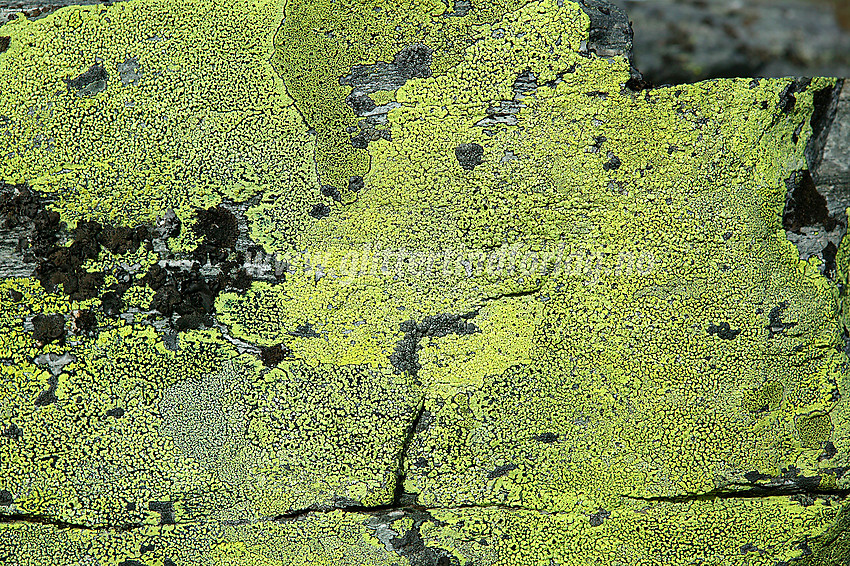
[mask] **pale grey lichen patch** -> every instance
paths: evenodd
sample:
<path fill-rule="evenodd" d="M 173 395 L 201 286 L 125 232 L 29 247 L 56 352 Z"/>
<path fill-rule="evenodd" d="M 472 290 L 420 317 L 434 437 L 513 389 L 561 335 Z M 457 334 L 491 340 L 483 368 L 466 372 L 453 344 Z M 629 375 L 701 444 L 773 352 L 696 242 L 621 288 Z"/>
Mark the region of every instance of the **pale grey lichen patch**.
<path fill-rule="evenodd" d="M 121 81 L 123 85 L 135 84 L 142 78 L 142 69 L 136 57 L 127 57 L 124 62 L 117 64 L 117 70 Z"/>

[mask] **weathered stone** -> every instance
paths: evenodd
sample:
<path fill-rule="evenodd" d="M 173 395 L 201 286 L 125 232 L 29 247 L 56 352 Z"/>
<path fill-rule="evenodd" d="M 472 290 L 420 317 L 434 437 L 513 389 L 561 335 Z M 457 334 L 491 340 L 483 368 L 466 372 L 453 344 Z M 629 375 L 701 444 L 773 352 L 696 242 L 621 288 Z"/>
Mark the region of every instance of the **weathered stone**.
<path fill-rule="evenodd" d="M 850 267 L 841 225 L 842 189 L 820 190 L 841 172 L 844 127 L 833 142 L 829 123 L 846 115 L 839 79 L 728 79 L 649 89 L 632 68 L 625 15 L 597 0 L 383 4 L 208 0 L 186 3 L 134 0 L 116 6 L 68 7 L 35 21 L 15 20 L 2 28 L 11 40 L 0 58 L 2 220 L 25 236 L 9 257 L 32 256 L 35 272 L 3 274 L 0 295 L 0 554 L 23 564 L 520 564 L 836 564 L 850 557 L 847 529 L 850 455 L 846 292 Z M 824 228 L 834 249 L 812 249 L 809 228 Z"/>

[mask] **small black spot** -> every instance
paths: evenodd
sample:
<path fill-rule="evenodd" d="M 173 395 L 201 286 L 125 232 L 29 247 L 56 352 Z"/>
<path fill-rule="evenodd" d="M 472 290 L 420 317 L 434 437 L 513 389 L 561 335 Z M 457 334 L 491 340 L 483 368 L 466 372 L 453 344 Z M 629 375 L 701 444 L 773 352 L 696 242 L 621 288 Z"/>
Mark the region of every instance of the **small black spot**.
<path fill-rule="evenodd" d="M 314 205 L 311 209 L 308 214 L 313 218 L 320 219 L 326 217 L 330 214 L 330 209 L 327 205 L 323 203 L 319 203 Z"/>
<path fill-rule="evenodd" d="M 23 434 L 22 430 L 14 423 L 10 423 L 10 424 L 0 435 L 1 436 L 12 439 L 16 441 L 20 440 L 22 438 Z"/>
<path fill-rule="evenodd" d="M 428 461 L 424 458 L 423 457 L 419 457 L 412 465 L 419 468 L 424 468 L 429 466 L 429 465 Z"/>
<path fill-rule="evenodd" d="M 769 338 L 773 338 L 775 335 L 784 333 L 789 329 L 797 325 L 797 322 L 786 323 L 781 320 L 782 314 L 788 306 L 788 302 L 781 302 L 777 307 L 772 308 L 768 315 L 769 323 L 766 327 L 770 333 Z"/>
<path fill-rule="evenodd" d="M 270 347 L 261 347 L 261 352 L 260 356 L 262 361 L 265 366 L 272 367 L 277 366 L 279 363 L 292 356 L 292 352 L 288 347 L 281 343 Z"/>
<path fill-rule="evenodd" d="M 338 202 L 341 201 L 341 197 L 339 189 L 333 186 L 329 185 L 323 185 L 321 189 L 321 194 L 324 196 L 329 197 Z"/>
<path fill-rule="evenodd" d="M 837 450 L 835 446 L 832 441 L 826 441 L 823 446 L 824 452 L 818 456 L 818 461 L 829 460 L 833 458 L 837 454 Z"/>
<path fill-rule="evenodd" d="M 9 292 L 9 298 L 14 302 L 20 302 L 23 298 L 23 294 L 20 292 L 14 289 L 10 289 Z"/>
<path fill-rule="evenodd" d="M 488 479 L 493 479 L 504 476 L 512 470 L 517 469 L 517 466 L 513 464 L 508 464 L 504 465 L 498 466 L 487 475 Z"/>
<path fill-rule="evenodd" d="M 742 546 L 741 545 L 740 552 L 742 554 L 746 554 L 750 552 L 761 552 L 758 548 L 751 543 L 747 543 Z"/>
<path fill-rule="evenodd" d="M 155 546 L 154 544 L 150 544 L 146 545 L 141 543 L 140 548 L 140 554 L 143 554 L 155 550 Z"/>
<path fill-rule="evenodd" d="M 8 36 L 0 36 L 0 53 L 4 52 L 9 48 L 10 44 L 10 39 L 12 39 Z"/>
<path fill-rule="evenodd" d="M 176 566 L 174 562 L 168 558 L 165 558 L 163 562 L 163 566 Z"/>
<path fill-rule="evenodd" d="M 61 345 L 65 343 L 65 318 L 60 314 L 45 315 L 39 314 L 34 316 L 32 321 L 34 328 L 32 336 L 40 347 L 53 342 L 57 342 Z"/>
<path fill-rule="evenodd" d="M 136 503 L 134 502 L 128 502 L 126 505 L 126 510 L 131 512 L 136 510 Z"/>
<path fill-rule="evenodd" d="M 597 527 L 603 524 L 603 522 L 611 516 L 610 512 L 604 509 L 600 508 L 598 511 L 590 515 L 590 523 L 591 527 Z"/>
<path fill-rule="evenodd" d="M 608 152 L 609 161 L 602 165 L 605 171 L 616 170 L 620 168 L 622 164 L 621 160 L 615 155 L 611 152 Z"/>
<path fill-rule="evenodd" d="M 108 76 L 106 70 L 100 64 L 94 64 L 86 71 L 74 79 L 66 79 L 65 81 L 68 87 L 83 95 L 90 95 L 99 93 L 106 89 Z"/>
<path fill-rule="evenodd" d="M 58 400 L 55 394 L 56 389 L 58 385 L 58 379 L 55 375 L 48 378 L 48 388 L 39 394 L 35 401 L 35 405 L 41 407 L 54 403 Z"/>
<path fill-rule="evenodd" d="M 125 414 L 125 410 L 120 407 L 116 407 L 107 411 L 106 411 L 105 415 L 110 417 L 121 418 Z"/>
<path fill-rule="evenodd" d="M 146 564 L 140 561 L 132 559 L 128 559 L 118 563 L 118 566 L 147 566 Z"/>
<path fill-rule="evenodd" d="M 6 490 L 0 490 L 0 506 L 9 506 L 12 504 L 13 500 L 12 494 Z"/>
<path fill-rule="evenodd" d="M 472 170 L 476 166 L 482 163 L 484 150 L 482 146 L 476 143 L 471 143 L 469 144 L 461 144 L 456 147 L 455 154 L 458 162 L 463 169 L 468 170 Z"/>
<path fill-rule="evenodd" d="M 350 191 L 357 192 L 364 188 L 365 184 L 362 176 L 354 176 L 349 179 L 348 188 Z"/>
<path fill-rule="evenodd" d="M 728 322 L 722 322 L 718 325 L 708 325 L 707 331 L 709 335 L 716 335 L 720 338 L 726 340 L 731 340 L 740 334 L 741 330 L 732 329 Z"/>
<path fill-rule="evenodd" d="M 545 432 L 535 437 L 537 441 L 548 444 L 556 442 L 560 438 L 557 434 L 550 432 Z"/>
<path fill-rule="evenodd" d="M 733 232 L 729 231 L 727 232 L 725 232 L 722 236 L 724 241 L 727 241 L 733 237 Z"/>
<path fill-rule="evenodd" d="M 793 133 L 792 134 L 792 143 L 797 144 L 799 139 L 799 135 L 802 129 L 803 123 L 800 123 L 795 129 Z"/>
<path fill-rule="evenodd" d="M 160 525 L 171 524 L 175 524 L 173 513 L 173 503 L 169 501 L 162 502 L 158 501 L 149 502 L 149 510 L 156 512 L 160 514 Z"/>

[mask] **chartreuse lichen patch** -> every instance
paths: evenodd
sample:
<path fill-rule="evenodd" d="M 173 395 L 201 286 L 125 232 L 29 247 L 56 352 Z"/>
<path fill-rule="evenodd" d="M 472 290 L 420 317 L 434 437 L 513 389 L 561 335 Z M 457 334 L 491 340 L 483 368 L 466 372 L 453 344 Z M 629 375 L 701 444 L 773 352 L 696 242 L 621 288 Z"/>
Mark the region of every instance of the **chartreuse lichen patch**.
<path fill-rule="evenodd" d="M 197 256 L 231 258 L 250 237 L 253 255 L 274 258 L 276 279 L 241 284 L 208 300 L 206 321 L 166 338 L 144 317 L 121 317 L 121 308 L 141 310 L 166 297 L 151 286 L 126 290 L 115 308 L 45 290 L 33 277 L 0 281 L 0 552 L 24 564 L 637 564 L 765 564 L 846 559 L 848 429 L 845 295 L 812 258 L 802 262 L 781 223 L 789 179 L 805 170 L 815 93 L 833 93 L 832 78 L 795 84 L 793 106 L 786 99 L 791 79 L 727 79 L 634 92 L 625 56 L 598 57 L 587 48 L 596 2 L 541 0 L 449 6 L 445 3 L 190 2 L 133 0 L 115 5 L 68 8 L 31 23 L 22 18 L 2 27 L 10 45 L 0 56 L 0 181 L 30 184 L 71 227 L 87 220 L 141 226 L 172 209 L 187 228 L 154 250 L 144 246 L 120 256 L 95 249 L 83 269 L 105 273 L 103 287 L 115 285 L 128 261 L 135 280 L 163 280 L 161 264 Z M 836 256 L 838 280 L 847 283 L 846 244 Z M 217 244 L 203 233 L 227 228 L 228 237 Z M 174 298 L 202 283 L 198 270 Z"/>

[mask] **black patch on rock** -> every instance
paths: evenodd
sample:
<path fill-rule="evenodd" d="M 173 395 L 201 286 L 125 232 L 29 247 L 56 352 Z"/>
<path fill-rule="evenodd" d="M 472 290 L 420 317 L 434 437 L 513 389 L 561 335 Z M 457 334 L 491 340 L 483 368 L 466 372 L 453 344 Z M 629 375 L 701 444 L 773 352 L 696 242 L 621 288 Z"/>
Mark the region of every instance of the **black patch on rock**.
<path fill-rule="evenodd" d="M 14 302 L 20 302 L 23 298 L 23 294 L 20 292 L 14 289 L 10 289 L 8 295 L 10 299 Z"/>
<path fill-rule="evenodd" d="M 769 338 L 773 338 L 775 335 L 784 333 L 789 329 L 797 325 L 796 322 L 785 323 L 781 319 L 782 314 L 788 306 L 788 302 L 781 302 L 777 307 L 772 308 L 768 315 L 769 323 L 766 327 L 770 333 Z"/>
<path fill-rule="evenodd" d="M 140 554 L 142 554 L 153 551 L 156 548 L 154 544 L 141 544 L 140 547 Z"/>
<path fill-rule="evenodd" d="M 149 502 L 149 510 L 160 514 L 160 525 L 175 524 L 173 513 L 173 503 L 169 501 L 162 502 L 158 501 Z"/>
<path fill-rule="evenodd" d="M 323 185 L 321 189 L 321 195 L 328 197 L 337 202 L 341 201 L 341 197 L 339 189 L 333 186 L 329 185 Z"/>
<path fill-rule="evenodd" d="M 828 231 L 835 229 L 836 221 L 830 216 L 826 199 L 818 191 L 809 170 L 795 171 L 785 182 L 788 189 L 786 197 L 786 202 L 783 214 L 783 226 L 785 230 L 800 234 L 803 227 L 822 225 Z"/>
<path fill-rule="evenodd" d="M 708 326 L 707 331 L 709 335 L 716 335 L 720 338 L 726 340 L 731 340 L 740 334 L 741 330 L 732 329 L 729 323 L 724 321 L 717 325 L 712 324 Z"/>
<path fill-rule="evenodd" d="M 365 184 L 364 185 L 364 180 L 362 176 L 354 176 L 349 179 L 348 188 L 350 191 L 357 192 L 364 188 Z"/>
<path fill-rule="evenodd" d="M 591 527 L 597 527 L 602 525 L 604 521 L 610 517 L 611 513 L 604 509 L 600 508 L 598 511 L 590 515 L 590 523 Z"/>
<path fill-rule="evenodd" d="M 311 209 L 308 214 L 312 217 L 316 219 L 320 219 L 326 217 L 330 214 L 330 209 L 325 203 L 319 203 L 314 205 Z"/>
<path fill-rule="evenodd" d="M 0 506 L 9 506 L 12 504 L 13 500 L 12 494 L 6 490 L 0 490 Z"/>
<path fill-rule="evenodd" d="M 275 367 L 281 362 L 292 357 L 292 352 L 288 347 L 281 343 L 280 343 L 270 347 L 261 347 L 260 357 L 264 365 L 268 367 Z"/>
<path fill-rule="evenodd" d="M 539 442 L 550 444 L 558 441 L 559 437 L 557 434 L 550 432 L 545 432 L 533 438 Z"/>
<path fill-rule="evenodd" d="M 605 171 L 616 170 L 620 168 L 622 164 L 621 160 L 615 155 L 612 152 L 608 152 L 609 161 L 602 165 Z"/>
<path fill-rule="evenodd" d="M 189 330 L 196 330 L 204 327 L 208 327 L 212 326 L 212 321 L 210 316 L 204 313 L 193 312 L 180 316 L 176 322 L 176 327 L 179 332 Z"/>
<path fill-rule="evenodd" d="M 62 314 L 57 314 L 47 315 L 39 314 L 33 317 L 32 322 L 34 328 L 32 336 L 40 347 L 53 342 L 57 342 L 61 345 L 65 343 L 65 320 Z"/>
<path fill-rule="evenodd" d="M 632 91 L 637 92 L 644 90 L 650 90 L 654 88 L 654 84 L 652 82 L 641 77 L 631 77 L 625 84 L 625 88 L 626 88 Z"/>
<path fill-rule="evenodd" d="M 4 229 L 13 229 L 30 223 L 36 216 L 41 209 L 40 201 L 36 195 L 28 188 L 24 185 L 11 185 L 4 183 L 0 183 L 0 220 Z"/>
<path fill-rule="evenodd" d="M 796 94 L 804 92 L 812 82 L 812 78 L 795 78 L 780 94 L 777 109 L 786 114 L 790 114 L 796 106 Z"/>
<path fill-rule="evenodd" d="M 114 227 L 106 227 L 100 235 L 100 243 L 114 255 L 123 255 L 127 253 L 136 251 L 141 242 L 150 240 L 151 236 L 148 229 L 144 226 L 140 226 L 135 229 L 121 226 Z"/>
<path fill-rule="evenodd" d="M 512 470 L 517 469 L 518 466 L 514 464 L 508 464 L 504 465 L 498 466 L 487 475 L 488 479 L 493 479 L 504 476 Z"/>
<path fill-rule="evenodd" d="M 317 338 L 321 335 L 315 331 L 309 323 L 305 323 L 298 326 L 293 332 L 289 332 L 289 335 L 296 337 L 305 338 Z"/>
<path fill-rule="evenodd" d="M 6 51 L 9 47 L 11 38 L 8 36 L 0 36 L 0 53 L 2 53 Z"/>
<path fill-rule="evenodd" d="M 226 261 L 230 251 L 233 251 L 238 239 L 239 231 L 237 218 L 234 214 L 222 206 L 217 206 L 203 210 L 199 210 L 196 214 L 196 222 L 192 229 L 194 233 L 202 237 L 202 242 L 193 253 L 194 259 L 204 265 L 208 263 L 217 263 Z"/>
<path fill-rule="evenodd" d="M 94 64 L 82 74 L 73 79 L 66 79 L 65 81 L 69 89 L 72 89 L 81 95 L 91 95 L 96 94 L 105 90 L 107 85 L 108 75 L 104 67 L 98 64 Z"/>
<path fill-rule="evenodd" d="M 395 55 L 393 63 L 403 76 L 410 78 L 427 78 L 431 76 L 432 72 L 430 68 L 432 61 L 433 50 L 424 44 L 418 43 L 404 48 Z"/>
<path fill-rule="evenodd" d="M 823 269 L 823 274 L 829 279 L 834 280 L 837 274 L 837 265 L 836 260 L 838 249 L 834 243 L 831 241 L 822 249 L 822 254 L 824 262 Z"/>
<path fill-rule="evenodd" d="M 108 316 L 117 316 L 124 310 L 124 301 L 118 293 L 114 291 L 105 292 L 101 297 L 101 310 Z"/>
<path fill-rule="evenodd" d="M 818 456 L 818 461 L 829 460 L 833 458 L 837 454 L 837 450 L 835 446 L 832 441 L 826 441 L 823 446 L 824 452 Z"/>
<path fill-rule="evenodd" d="M 118 563 L 118 566 L 148 566 L 148 565 L 140 561 L 133 559 L 128 559 Z"/>
<path fill-rule="evenodd" d="M 396 345 L 395 351 L 388 357 L 395 370 L 395 374 L 406 373 L 415 377 L 421 367 L 418 360 L 419 341 L 425 337 L 443 337 L 449 334 L 465 335 L 480 331 L 474 324 L 468 320 L 477 315 L 477 310 L 463 315 L 455 314 L 444 314 L 427 316 L 420 325 L 411 319 L 400 324 L 400 330 L 406 334 Z"/>
<path fill-rule="evenodd" d="M 116 407 L 106 411 L 105 415 L 109 417 L 119 418 L 124 417 L 125 411 L 122 407 Z"/>
<path fill-rule="evenodd" d="M 767 480 L 772 479 L 772 476 L 765 474 L 759 472 L 755 470 L 744 473 L 744 477 L 748 482 L 755 483 L 761 480 Z"/>
<path fill-rule="evenodd" d="M 747 543 L 743 545 L 742 545 L 740 549 L 740 553 L 742 554 L 746 554 L 750 552 L 756 552 L 761 553 L 763 552 L 751 543 Z"/>
<path fill-rule="evenodd" d="M 482 146 L 476 143 L 470 143 L 468 144 L 460 144 L 455 149 L 455 154 L 458 162 L 463 169 L 468 170 L 473 170 L 478 165 L 482 163 L 484 150 Z"/>
<path fill-rule="evenodd" d="M 35 406 L 42 407 L 53 403 L 58 400 L 55 394 L 56 389 L 58 385 L 58 379 L 55 375 L 48 378 L 48 388 L 39 394 L 35 401 Z"/>
<path fill-rule="evenodd" d="M 0 436 L 12 439 L 16 441 L 20 440 L 23 435 L 23 431 L 14 423 L 10 423 L 8 427 L 4 431 L 0 432 Z"/>
<path fill-rule="evenodd" d="M 75 311 L 72 316 L 72 332 L 77 335 L 90 335 L 96 332 L 97 326 L 97 319 L 95 313 L 90 309 L 84 309 L 86 310 Z"/>

